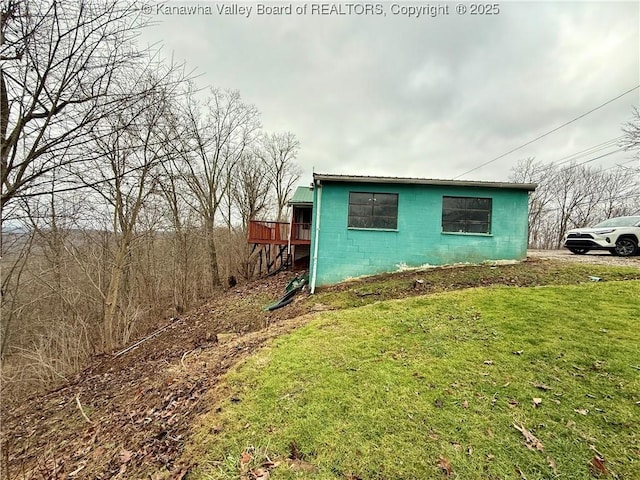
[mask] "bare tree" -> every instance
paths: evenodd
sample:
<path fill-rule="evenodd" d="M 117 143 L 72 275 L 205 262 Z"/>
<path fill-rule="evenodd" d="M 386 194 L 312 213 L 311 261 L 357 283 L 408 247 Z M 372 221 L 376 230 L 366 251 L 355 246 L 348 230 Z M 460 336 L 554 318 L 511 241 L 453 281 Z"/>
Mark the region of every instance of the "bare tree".
<path fill-rule="evenodd" d="M 190 299 L 197 295 L 199 288 L 196 282 L 189 280 L 199 271 L 197 267 L 200 262 L 197 256 L 196 250 L 202 236 L 197 228 L 198 216 L 196 210 L 190 206 L 190 192 L 185 180 L 184 172 L 188 171 L 184 158 L 189 155 L 190 151 L 180 151 L 181 146 L 188 146 L 188 142 L 183 142 L 190 134 L 182 123 L 179 111 L 180 105 L 171 106 L 172 111 L 168 112 L 166 129 L 167 143 L 172 145 L 175 150 L 175 157 L 161 163 L 162 172 L 158 182 L 158 190 L 164 201 L 166 208 L 166 215 L 171 231 L 171 259 L 172 269 L 168 280 L 171 284 L 173 307 L 177 315 L 190 307 Z"/>
<path fill-rule="evenodd" d="M 143 93 L 140 101 L 133 102 L 115 116 L 103 120 L 96 129 L 91 147 L 99 155 L 91 171 L 79 176 L 79 181 L 87 183 L 105 202 L 112 216 L 111 228 L 116 242 L 105 299 L 103 321 L 104 328 L 103 349 L 110 350 L 119 343 L 118 333 L 115 327 L 123 312 L 122 295 L 125 289 L 132 245 L 136 238 L 136 228 L 143 209 L 150 196 L 156 192 L 161 163 L 171 157 L 174 153 L 162 127 L 179 79 L 172 77 L 177 73 L 169 67 L 164 71 L 158 66 L 156 71 L 162 72 L 149 77 L 145 84 L 137 86 Z M 123 88 L 135 89 L 134 85 L 128 85 Z"/>
<path fill-rule="evenodd" d="M 528 213 L 529 245 L 539 245 L 541 240 L 544 235 L 544 221 L 547 214 L 552 206 L 554 196 L 552 191 L 546 187 L 552 177 L 553 171 L 549 166 L 536 161 L 531 157 L 518 163 L 512 170 L 511 181 L 522 183 L 533 183 L 538 184 L 538 188 L 529 194 L 529 209 Z"/>
<path fill-rule="evenodd" d="M 249 153 L 242 158 L 238 163 L 235 177 L 233 180 L 233 197 L 238 207 L 242 222 L 243 229 L 246 230 L 249 220 L 256 218 L 268 209 L 268 202 L 270 187 L 266 174 L 266 166 L 254 153 Z"/>
<path fill-rule="evenodd" d="M 204 104 L 200 104 L 192 95 L 188 101 L 184 116 L 184 122 L 188 127 L 182 140 L 183 144 L 180 150 L 183 154 L 184 164 L 183 176 L 192 194 L 194 200 L 192 205 L 201 217 L 208 246 L 211 288 L 220 285 L 220 276 L 218 268 L 218 256 L 215 239 L 216 220 L 224 197 L 229 193 L 232 177 L 229 173 L 251 147 L 260 128 L 259 113 L 253 105 L 245 104 L 237 91 L 223 91 L 211 88 L 210 94 Z"/>
<path fill-rule="evenodd" d="M 631 120 L 622 126 L 623 138 L 620 145 L 626 150 L 635 150 L 636 159 L 640 160 L 640 110 L 634 106 Z M 638 165 L 639 169 L 640 165 Z"/>
<path fill-rule="evenodd" d="M 592 224 L 609 217 L 636 213 L 640 204 L 640 180 L 637 175 L 629 175 L 627 170 L 620 166 L 608 169 L 596 168 L 578 164 L 571 164 L 560 167 L 550 164 L 544 164 L 528 159 L 519 163 L 513 170 L 511 180 L 518 182 L 531 182 L 539 184 L 536 190 L 529 195 L 529 245 L 536 248 L 559 248 L 568 229 Z"/>
<path fill-rule="evenodd" d="M 36 236 L 45 243 L 37 248 L 46 254 L 51 262 L 55 280 L 50 286 L 61 285 L 62 267 L 60 257 L 65 239 L 59 200 L 54 189 L 71 178 L 72 167 L 79 166 L 87 159 L 85 147 L 101 121 L 112 116 L 121 109 L 123 102 L 131 99 L 131 92 L 113 90 L 118 80 L 139 70 L 139 53 L 135 46 L 135 37 L 145 22 L 135 4 L 117 0 L 65 2 L 61 1 L 7 0 L 0 4 L 0 180 L 0 254 L 5 264 L 2 289 L 3 353 L 7 337 L 7 326 L 18 312 L 24 311 L 24 305 L 16 304 L 17 293 L 24 290 L 20 280 L 27 264 L 33 263 L 31 246 Z M 28 232 L 14 237 L 28 236 L 28 240 L 6 246 L 5 228 Z M 50 199 L 38 205 L 27 200 L 36 196 Z M 48 203 L 46 218 L 32 208 L 40 208 Z M 19 253 L 15 254 L 15 244 L 23 245 Z M 61 300 L 63 291 L 56 293 Z"/>
<path fill-rule="evenodd" d="M 78 153 L 101 120 L 111 117 L 121 109 L 123 98 L 129 98 L 129 92 L 113 92 L 113 86 L 124 71 L 130 72 L 139 54 L 133 46 L 135 36 L 144 23 L 135 4 L 117 0 L 66 2 L 55 0 L 46 2 L 27 0 L 7 0 L 2 6 L 0 25 L 1 38 L 0 57 L 3 63 L 0 72 L 0 135 L 1 145 L 0 218 L 5 221 L 5 206 L 15 197 L 26 194 L 35 195 L 39 188 L 49 184 L 44 177 L 60 167 L 84 160 Z"/>
<path fill-rule="evenodd" d="M 261 140 L 261 147 L 259 151 L 259 155 L 262 159 L 266 167 L 267 177 L 275 195 L 277 210 L 277 217 L 278 221 L 282 221 L 285 208 L 293 192 L 294 188 L 300 177 L 301 172 L 299 166 L 295 163 L 300 146 L 300 144 L 293 133 L 288 132 L 283 133 L 265 134 Z"/>

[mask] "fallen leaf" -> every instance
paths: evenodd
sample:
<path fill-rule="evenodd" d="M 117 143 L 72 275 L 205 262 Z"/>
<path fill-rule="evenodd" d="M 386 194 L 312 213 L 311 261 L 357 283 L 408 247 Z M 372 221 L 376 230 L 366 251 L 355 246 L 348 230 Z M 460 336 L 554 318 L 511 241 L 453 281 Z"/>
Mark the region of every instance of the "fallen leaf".
<path fill-rule="evenodd" d="M 473 448 L 470 446 L 469 445 L 467 452 L 468 455 L 472 455 L 473 451 Z"/>
<path fill-rule="evenodd" d="M 544 447 L 541 441 L 535 437 L 532 433 L 525 428 L 514 423 L 513 425 L 517 430 L 521 432 L 525 439 L 525 444 L 530 450 L 534 450 L 543 451 Z"/>
<path fill-rule="evenodd" d="M 485 360 L 484 363 L 486 365 L 492 365 L 495 363 L 491 360 Z"/>
<path fill-rule="evenodd" d="M 589 411 L 588 409 L 574 409 L 575 412 L 582 415 L 587 415 Z"/>
<path fill-rule="evenodd" d="M 266 469 L 262 468 L 257 468 L 259 469 L 252 470 L 251 472 L 252 476 L 253 474 L 254 480 L 269 480 L 270 476 L 270 472 Z"/>
<path fill-rule="evenodd" d="M 469 405 L 467 400 L 466 400 L 462 403 L 462 407 L 466 409 L 467 409 Z"/>
<path fill-rule="evenodd" d="M 315 466 L 310 463 L 300 459 L 287 459 L 286 461 L 290 467 L 293 471 L 314 472 L 317 470 Z"/>
<path fill-rule="evenodd" d="M 439 457 L 437 465 L 447 477 L 452 475 L 453 471 L 452 467 L 448 459 L 444 457 L 440 456 L 442 457 Z"/>
<path fill-rule="evenodd" d="M 589 448 L 590 450 L 594 451 L 597 456 L 603 458 L 604 458 L 604 455 L 600 452 L 597 449 L 595 445 L 591 444 L 590 443 Z"/>
<path fill-rule="evenodd" d="M 93 460 L 95 461 L 96 460 L 103 456 L 105 452 L 105 450 L 104 448 L 99 446 L 93 451 L 91 455 Z"/>
<path fill-rule="evenodd" d="M 490 461 L 494 459 L 496 457 L 492 454 L 487 454 L 486 458 L 487 458 L 488 461 Z"/>
<path fill-rule="evenodd" d="M 523 350 L 519 350 L 517 351 L 513 351 L 512 354 L 517 355 L 521 355 L 523 354 Z"/>
<path fill-rule="evenodd" d="M 456 442 L 450 442 L 450 443 L 454 448 L 456 451 L 460 451 L 462 449 L 462 445 L 460 443 Z"/>
<path fill-rule="evenodd" d="M 80 473 L 86 466 L 86 462 L 82 462 L 78 468 L 68 474 L 68 477 L 74 477 Z"/>
<path fill-rule="evenodd" d="M 181 468 L 176 474 L 171 477 L 171 480 L 183 480 L 185 476 L 189 473 L 189 469 L 187 468 Z"/>
<path fill-rule="evenodd" d="M 120 463 L 124 464 L 129 462 L 134 454 L 130 451 L 126 450 L 123 449 L 120 453 L 119 455 L 119 459 Z"/>
<path fill-rule="evenodd" d="M 595 455 L 592 459 L 590 463 L 590 471 L 595 477 L 599 477 L 603 475 L 607 475 L 608 471 L 605 465 L 605 459 L 599 455 Z"/>
<path fill-rule="evenodd" d="M 536 408 L 540 406 L 542 402 L 542 398 L 533 397 L 532 401 L 534 408 Z"/>
<path fill-rule="evenodd" d="M 434 401 L 435 408 L 442 408 L 443 406 L 443 401 L 439 398 Z"/>
<path fill-rule="evenodd" d="M 244 480 L 245 478 L 248 479 L 248 476 L 246 475 L 248 471 L 248 466 L 249 462 L 254 458 L 247 452 L 243 452 L 241 456 L 240 463 L 240 470 L 241 478 Z"/>
<path fill-rule="evenodd" d="M 514 399 L 510 399 L 508 402 L 508 407 L 510 408 L 514 408 L 519 405 L 519 404 L 518 400 Z"/>
<path fill-rule="evenodd" d="M 551 390 L 551 387 L 548 386 L 542 383 L 536 383 L 535 382 L 534 387 L 545 391 Z"/>
<path fill-rule="evenodd" d="M 556 462 L 550 457 L 548 455 L 546 459 L 547 463 L 552 470 L 554 475 L 557 475 L 557 467 Z"/>
<path fill-rule="evenodd" d="M 293 460 L 297 460 L 302 459 L 302 455 L 296 442 L 292 441 L 289 445 L 289 449 L 290 455 L 289 453 L 289 458 Z"/>
<path fill-rule="evenodd" d="M 280 461 L 275 461 L 275 462 L 269 459 L 267 456 L 265 462 L 262 463 L 262 467 L 268 469 L 274 469 L 278 467 L 281 463 Z"/>

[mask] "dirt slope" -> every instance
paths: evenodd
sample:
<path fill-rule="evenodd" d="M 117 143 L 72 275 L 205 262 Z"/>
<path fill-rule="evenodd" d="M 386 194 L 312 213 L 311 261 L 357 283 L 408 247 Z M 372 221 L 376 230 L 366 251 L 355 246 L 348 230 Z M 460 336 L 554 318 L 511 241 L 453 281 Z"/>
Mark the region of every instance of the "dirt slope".
<path fill-rule="evenodd" d="M 115 358 L 105 355 L 97 358 L 70 383 L 46 394 L 35 396 L 17 403 L 5 397 L 2 403 L 2 478 L 149 478 L 180 478 L 187 470 L 174 462 L 181 454 L 186 434 L 193 419 L 208 407 L 199 401 L 203 393 L 210 389 L 227 369 L 267 340 L 294 328 L 305 320 L 289 321 L 305 312 L 303 293 L 287 308 L 265 313 L 262 308 L 280 296 L 292 274 L 283 274 L 234 289 L 189 315 L 172 323 L 166 330 L 127 353 Z"/>
<path fill-rule="evenodd" d="M 304 314 L 326 307 L 316 304 L 317 298 L 301 292 L 289 306 L 273 312 L 263 312 L 263 307 L 279 297 L 292 274 L 287 273 L 227 291 L 217 299 L 170 325 L 160 334 L 120 357 L 104 356 L 97 358 L 71 382 L 49 392 L 16 402 L 3 397 L 1 436 L 0 477 L 4 479 L 67 478 L 183 478 L 190 466 L 177 463 L 183 451 L 190 427 L 197 417 L 211 407 L 211 397 L 203 401 L 204 394 L 215 386 L 223 373 L 272 338 L 290 331 L 307 322 L 310 316 Z M 414 283 L 416 272 L 380 276 L 343 284 L 324 290 L 368 301 L 425 294 L 430 292 L 494 284 L 532 286 L 555 274 L 550 270 L 559 268 L 557 262 L 534 260 L 520 265 L 448 268 L 420 275 L 427 280 L 417 288 Z M 378 280 L 391 277 L 395 281 L 393 288 L 370 297 L 364 292 Z M 635 257 L 634 264 L 640 266 L 640 257 Z M 629 278 L 640 278 L 640 271 Z"/>

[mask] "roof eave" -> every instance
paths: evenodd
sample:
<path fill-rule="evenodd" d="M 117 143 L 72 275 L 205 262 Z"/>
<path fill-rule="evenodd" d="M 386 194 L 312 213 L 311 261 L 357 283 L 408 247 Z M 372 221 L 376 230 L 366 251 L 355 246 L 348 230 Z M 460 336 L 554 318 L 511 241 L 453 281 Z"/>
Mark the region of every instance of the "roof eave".
<path fill-rule="evenodd" d="M 320 182 L 365 183 L 392 184 L 412 184 L 419 185 L 452 186 L 478 187 L 491 188 L 514 189 L 520 190 L 533 191 L 537 188 L 537 184 L 531 183 L 519 183 L 499 182 L 477 181 L 431 179 L 404 177 L 355 176 L 353 175 L 339 175 L 315 173 L 313 175 L 314 181 Z"/>

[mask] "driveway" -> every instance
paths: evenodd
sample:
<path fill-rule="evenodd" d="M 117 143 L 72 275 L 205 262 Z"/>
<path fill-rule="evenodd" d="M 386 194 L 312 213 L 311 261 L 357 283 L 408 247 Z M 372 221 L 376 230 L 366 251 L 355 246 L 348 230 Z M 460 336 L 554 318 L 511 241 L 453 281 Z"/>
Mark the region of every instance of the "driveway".
<path fill-rule="evenodd" d="M 527 254 L 529 258 L 552 259 L 556 260 L 609 265 L 613 265 L 634 266 L 640 268 L 640 256 L 626 257 L 620 257 L 612 255 L 608 252 L 602 251 L 593 251 L 583 255 L 575 255 L 565 249 L 553 250 L 544 250 L 530 249 Z"/>

